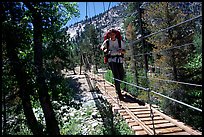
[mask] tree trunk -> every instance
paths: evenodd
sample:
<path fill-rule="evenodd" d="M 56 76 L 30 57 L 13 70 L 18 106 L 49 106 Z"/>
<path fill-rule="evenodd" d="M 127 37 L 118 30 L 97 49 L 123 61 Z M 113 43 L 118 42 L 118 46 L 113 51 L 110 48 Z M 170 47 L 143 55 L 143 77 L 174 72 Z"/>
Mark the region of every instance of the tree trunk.
<path fill-rule="evenodd" d="M 75 76 L 76 75 L 75 68 L 73 68 L 73 72 Z"/>
<path fill-rule="evenodd" d="M 173 68 L 173 74 L 174 80 L 178 81 L 176 80 L 178 80 L 177 68 L 175 59 L 174 50 L 172 52 L 172 58 L 171 56 Z"/>
<path fill-rule="evenodd" d="M 171 64 L 172 69 L 173 67 L 173 73 L 172 71 L 173 75 L 174 80 L 178 81 L 176 80 L 178 80 L 177 75 L 177 68 L 176 63 L 174 50 L 172 50 L 171 53 L 171 55 L 169 56 Z M 172 41 L 170 43 L 173 47 L 174 45 L 174 41 L 175 41 L 173 37 L 173 30 L 170 29 L 166 32 L 168 32 L 170 40 Z M 166 7 L 167 11 L 166 10 L 167 14 L 166 15 L 169 20 L 167 20 L 168 27 L 169 26 L 171 26 L 170 20 L 171 18 L 169 16 L 169 12 L 168 8 L 169 10 L 168 5 L 169 7 L 168 3 L 168 1 L 166 6 L 168 7 Z"/>
<path fill-rule="evenodd" d="M 49 94 L 48 93 L 48 88 L 45 82 L 45 78 L 43 70 L 43 66 L 42 47 L 42 18 L 41 13 L 34 8 L 30 3 L 25 2 L 26 5 L 32 13 L 33 19 L 34 37 L 34 60 L 36 68 L 36 72 L 35 70 L 36 76 L 36 81 L 39 87 L 38 90 L 39 98 L 41 106 L 42 107 L 45 118 L 47 133 L 50 135 L 59 135 L 60 133 L 58 122 L 55 117 L 54 111 L 51 103 Z"/>
<path fill-rule="evenodd" d="M 10 28 L 9 28 L 4 31 L 8 34 L 4 35 L 6 36 L 5 41 L 6 39 L 6 48 L 9 59 L 10 60 L 11 70 L 16 76 L 16 80 L 17 80 L 19 86 L 19 90 L 20 98 L 22 99 L 22 103 L 25 116 L 29 127 L 34 135 L 42 135 L 43 133 L 43 129 L 41 129 L 35 116 L 33 111 L 32 106 L 30 99 L 30 94 L 29 94 L 33 89 L 27 84 L 28 78 L 28 77 L 25 71 L 24 65 L 20 63 L 20 61 L 14 48 L 18 46 L 15 34 L 16 34 L 14 30 L 14 33 L 12 30 L 14 29 Z"/>
<path fill-rule="evenodd" d="M 127 37 L 129 41 L 130 39 L 130 52 L 131 62 L 130 60 L 131 64 L 131 69 L 133 69 L 134 76 L 133 74 L 134 80 L 134 82 L 137 86 L 138 84 L 138 79 L 137 66 L 135 53 L 137 53 L 137 51 L 134 45 L 133 44 L 134 34 L 133 36 L 134 30 L 133 32 L 132 24 L 130 23 L 127 28 L 127 35 L 128 33 Z M 139 89 L 135 88 L 136 93 L 139 91 L 137 90 Z"/>
<path fill-rule="evenodd" d="M 132 43 L 130 46 L 132 48 L 131 51 L 132 51 L 131 54 L 132 60 L 131 64 L 133 64 L 134 76 L 134 81 L 137 86 L 138 84 L 138 74 L 137 69 L 136 56 L 133 54 L 137 52 L 135 52 L 136 50 L 135 48 Z M 138 88 L 135 88 L 136 92 L 137 94 L 138 92 Z"/>
<path fill-rule="evenodd" d="M 2 135 L 6 135 L 7 133 L 6 126 L 7 128 L 6 119 L 6 107 L 5 94 L 6 93 L 2 92 L 2 99 L 3 97 L 2 106 L 3 107 L 2 110 L 3 116 L 2 127 L 3 131 L 2 129 Z"/>

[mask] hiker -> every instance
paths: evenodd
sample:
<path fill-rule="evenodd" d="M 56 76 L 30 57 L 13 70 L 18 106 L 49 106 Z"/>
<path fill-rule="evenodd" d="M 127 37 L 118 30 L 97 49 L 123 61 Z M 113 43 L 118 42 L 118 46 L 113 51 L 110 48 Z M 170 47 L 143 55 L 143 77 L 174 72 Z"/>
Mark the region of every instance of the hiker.
<path fill-rule="evenodd" d="M 123 41 L 119 31 L 115 29 L 111 29 L 106 34 L 104 38 L 104 41 L 100 48 L 104 51 L 105 55 L 104 59 L 104 63 L 108 63 L 108 64 L 111 69 L 113 75 L 115 79 L 114 79 L 116 92 L 117 93 L 120 100 L 123 100 L 123 98 L 120 87 L 120 81 L 116 80 L 116 79 L 123 80 L 124 76 L 123 59 L 124 59 L 125 49 L 125 45 Z"/>

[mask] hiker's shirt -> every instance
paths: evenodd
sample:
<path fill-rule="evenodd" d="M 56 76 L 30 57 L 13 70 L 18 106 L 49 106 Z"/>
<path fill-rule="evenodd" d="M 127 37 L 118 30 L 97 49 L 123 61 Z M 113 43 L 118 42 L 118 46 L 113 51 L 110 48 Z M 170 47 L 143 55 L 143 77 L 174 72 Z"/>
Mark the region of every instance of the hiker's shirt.
<path fill-rule="evenodd" d="M 119 49 L 119 46 L 117 38 L 115 41 L 113 41 L 109 39 L 108 39 L 104 41 L 101 47 L 104 49 L 107 49 L 107 45 L 106 41 L 109 40 L 109 49 L 108 47 L 109 52 L 108 52 L 110 56 L 108 59 L 108 62 L 110 62 L 123 63 L 123 57 L 118 55 L 122 55 L 121 54 L 119 51 L 120 47 Z M 121 49 L 125 49 L 125 45 L 123 41 L 121 39 Z"/>

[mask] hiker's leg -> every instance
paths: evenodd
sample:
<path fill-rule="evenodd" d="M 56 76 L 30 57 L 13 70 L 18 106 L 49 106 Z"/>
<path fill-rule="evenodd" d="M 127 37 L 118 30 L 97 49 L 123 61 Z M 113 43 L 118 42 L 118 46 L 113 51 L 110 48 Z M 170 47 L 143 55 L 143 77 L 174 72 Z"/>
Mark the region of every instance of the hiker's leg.
<path fill-rule="evenodd" d="M 116 63 L 115 67 L 116 65 L 116 75 L 117 79 L 122 80 L 124 79 L 120 79 L 123 77 L 122 71 L 120 70 L 122 70 L 121 67 L 121 63 Z M 119 81 L 114 82 L 117 84 L 115 84 L 116 86 L 116 90 L 120 99 L 123 99 L 121 91 L 120 84 L 122 82 Z"/>
<path fill-rule="evenodd" d="M 119 74 L 120 79 L 119 77 L 120 80 L 124 80 L 125 73 L 124 70 L 123 65 L 124 64 L 120 63 L 118 65 L 118 69 L 120 76 Z"/>
<path fill-rule="evenodd" d="M 118 66 L 116 65 L 119 63 L 111 62 L 110 61 L 109 65 L 112 71 L 113 75 L 115 79 L 114 79 L 115 87 L 115 88 L 118 94 L 119 93 L 120 94 L 121 93 L 120 88 L 120 82 L 117 80 L 116 79 L 119 79 L 118 67 L 117 69 Z"/>

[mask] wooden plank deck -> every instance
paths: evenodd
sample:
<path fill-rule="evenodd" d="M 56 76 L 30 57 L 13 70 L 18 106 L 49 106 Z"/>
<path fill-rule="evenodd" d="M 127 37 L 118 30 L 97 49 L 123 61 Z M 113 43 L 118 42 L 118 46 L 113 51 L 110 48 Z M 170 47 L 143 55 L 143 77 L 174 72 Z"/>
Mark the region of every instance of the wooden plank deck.
<path fill-rule="evenodd" d="M 135 133 L 137 135 L 203 135 L 201 134 L 203 133 L 193 129 L 189 126 L 164 114 L 156 109 L 156 108 L 152 107 L 152 110 L 154 117 L 153 116 L 154 124 L 153 126 L 152 119 L 150 113 L 150 109 L 149 104 L 144 103 L 146 104 L 143 106 L 141 106 L 137 103 L 132 103 L 121 101 L 118 98 L 113 84 L 103 79 L 102 75 L 94 75 L 93 77 L 93 74 L 89 73 L 89 77 L 96 80 L 96 85 L 99 90 L 103 93 L 104 99 L 105 97 L 110 104 L 111 102 L 113 112 L 116 112 L 120 114 L 125 120 Z M 127 94 L 129 94 L 124 91 L 121 92 Z"/>

